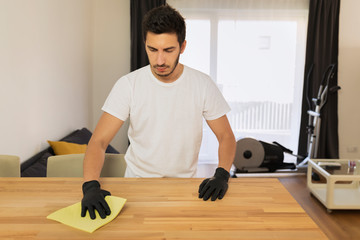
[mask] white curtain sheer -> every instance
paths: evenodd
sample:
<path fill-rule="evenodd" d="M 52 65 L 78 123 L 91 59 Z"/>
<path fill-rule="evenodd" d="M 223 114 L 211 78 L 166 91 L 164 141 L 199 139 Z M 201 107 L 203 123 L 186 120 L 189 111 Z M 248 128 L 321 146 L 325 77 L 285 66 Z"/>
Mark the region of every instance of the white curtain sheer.
<path fill-rule="evenodd" d="M 229 120 L 237 139 L 244 137 L 250 137 L 267 142 L 277 141 L 297 153 L 301 108 L 301 100 L 304 74 L 305 52 L 308 12 L 309 0 L 167 0 L 168 4 L 179 10 L 186 19 L 187 27 L 187 47 L 180 60 L 184 64 L 202 71 L 210 75 L 218 85 L 227 100 L 231 106 L 232 110 L 228 115 Z M 217 140 L 205 123 L 204 125 L 204 135 L 199 157 L 200 163 L 217 163 Z M 286 156 L 286 162 L 296 161 L 290 156 Z"/>

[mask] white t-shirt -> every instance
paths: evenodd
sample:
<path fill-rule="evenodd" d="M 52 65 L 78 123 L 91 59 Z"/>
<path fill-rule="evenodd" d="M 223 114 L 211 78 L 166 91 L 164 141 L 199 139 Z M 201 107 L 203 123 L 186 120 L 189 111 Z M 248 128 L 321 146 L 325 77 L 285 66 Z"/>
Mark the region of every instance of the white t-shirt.
<path fill-rule="evenodd" d="M 191 68 L 185 66 L 182 75 L 175 81 L 171 83 L 165 83 L 158 80 L 152 73 L 149 65 L 124 76 L 117 81 L 106 100 L 102 110 L 124 121 L 130 116 L 130 121 L 128 134 L 130 145 L 125 155 L 125 159 L 127 163 L 126 177 L 195 177 L 199 152 L 202 139 L 203 117 L 207 120 L 214 120 L 229 112 L 230 108 L 216 85 L 209 76 Z"/>

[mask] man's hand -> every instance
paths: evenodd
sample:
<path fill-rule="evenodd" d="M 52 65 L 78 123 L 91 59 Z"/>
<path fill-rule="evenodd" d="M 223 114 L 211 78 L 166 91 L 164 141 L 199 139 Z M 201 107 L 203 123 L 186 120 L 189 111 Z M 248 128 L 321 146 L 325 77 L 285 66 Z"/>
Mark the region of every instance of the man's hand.
<path fill-rule="evenodd" d="M 228 188 L 228 180 L 230 176 L 229 172 L 227 171 L 223 168 L 219 167 L 220 168 L 217 168 L 213 177 L 205 179 L 201 184 L 199 187 L 199 198 L 203 198 L 204 201 L 208 200 L 211 196 L 211 200 L 214 201 L 218 198 L 218 199 L 222 199 L 224 196 Z"/>
<path fill-rule="evenodd" d="M 86 211 L 89 211 L 90 216 L 91 220 L 96 218 L 95 212 L 95 208 L 97 210 L 101 218 L 105 219 L 107 215 L 110 215 L 111 211 L 106 201 L 105 200 L 105 196 L 110 195 L 112 195 L 108 191 L 100 189 L 100 184 L 98 181 L 94 180 L 93 181 L 89 181 L 84 183 L 82 187 L 83 192 L 82 207 L 81 217 L 85 217 L 86 213 Z"/>

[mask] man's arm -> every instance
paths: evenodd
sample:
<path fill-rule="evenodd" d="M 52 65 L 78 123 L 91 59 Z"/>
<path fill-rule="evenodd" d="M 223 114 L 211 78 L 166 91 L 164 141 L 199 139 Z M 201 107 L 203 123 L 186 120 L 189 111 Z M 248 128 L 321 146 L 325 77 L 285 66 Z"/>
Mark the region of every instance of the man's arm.
<path fill-rule="evenodd" d="M 208 120 L 207 122 L 209 126 L 217 137 L 219 144 L 218 154 L 219 156 L 219 163 L 217 168 L 213 177 L 204 180 L 199 187 L 199 197 L 206 201 L 211 197 L 212 201 L 223 198 L 228 188 L 228 182 L 230 175 L 229 173 L 234 159 L 236 148 L 236 141 L 227 118 L 225 114 L 224 116 L 214 120 Z"/>
<path fill-rule="evenodd" d="M 219 157 L 219 163 L 218 167 L 222 167 L 223 168 L 229 172 L 234 160 L 236 149 L 236 143 L 234 135 L 226 115 L 214 120 L 207 120 L 207 123 L 216 136 L 219 143 L 218 155 Z"/>
<path fill-rule="evenodd" d="M 105 152 L 108 145 L 122 125 L 123 121 L 107 113 L 103 113 L 89 142 L 85 155 L 83 167 L 84 182 L 82 186 L 83 196 L 81 204 L 82 209 L 81 212 L 81 216 L 85 217 L 88 210 L 91 219 L 96 219 L 95 209 L 98 212 L 101 218 L 106 218 L 106 216 L 111 214 L 111 210 L 105 200 L 105 196 L 112 195 L 108 191 L 101 189 L 99 181 L 100 175 L 103 165 L 105 156 Z"/>
<path fill-rule="evenodd" d="M 98 123 L 90 140 L 86 151 L 83 166 L 83 174 L 85 182 L 93 180 L 99 180 L 100 174 L 103 166 L 105 155 L 105 151 L 109 144 L 123 124 L 123 121 L 105 112 L 104 112 L 100 118 Z"/>

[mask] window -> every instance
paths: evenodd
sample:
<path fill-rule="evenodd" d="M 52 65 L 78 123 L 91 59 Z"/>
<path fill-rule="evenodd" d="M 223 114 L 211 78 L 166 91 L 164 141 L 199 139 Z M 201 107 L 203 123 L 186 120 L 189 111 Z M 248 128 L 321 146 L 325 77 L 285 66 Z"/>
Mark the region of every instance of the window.
<path fill-rule="evenodd" d="M 264 7 L 265 1 L 230 1 L 218 1 L 222 6 L 215 6 L 213 1 L 204 1 L 168 0 L 169 4 L 178 9 L 186 19 L 187 29 L 187 47 L 180 61 L 184 64 L 209 74 L 219 87 L 232 109 L 228 116 L 232 128 L 237 139 L 245 137 L 250 137 L 270 143 L 276 141 L 297 153 L 298 139 L 299 135 L 304 66 L 305 60 L 305 46 L 308 11 L 307 12 L 308 1 L 281 1 L 293 3 L 286 6 L 279 4 Z M 203 140 L 198 163 L 217 163 L 217 152 L 218 144 L 214 135 L 206 124 L 204 124 Z M 292 162 L 297 159 L 289 155 L 285 155 L 285 161 Z M 248 8 L 250 2 L 255 3 L 252 8 Z M 200 2 L 200 7 L 196 6 L 196 2 Z M 279 1 L 267 1 L 273 3 Z"/>

